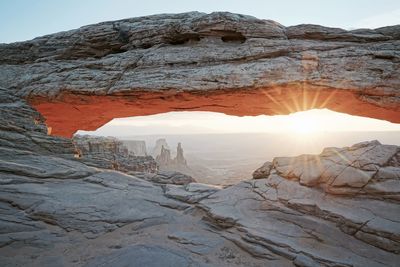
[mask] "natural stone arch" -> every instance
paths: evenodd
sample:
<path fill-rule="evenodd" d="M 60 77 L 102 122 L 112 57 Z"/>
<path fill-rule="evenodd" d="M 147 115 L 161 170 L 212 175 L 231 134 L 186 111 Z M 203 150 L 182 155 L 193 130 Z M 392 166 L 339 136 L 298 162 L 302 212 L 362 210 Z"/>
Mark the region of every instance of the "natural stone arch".
<path fill-rule="evenodd" d="M 71 136 L 77 129 L 94 130 L 114 118 L 158 113 L 176 110 L 192 110 L 215 111 L 235 115 L 284 114 L 314 108 L 327 108 L 344 113 L 400 122 L 400 25 L 372 30 L 363 29 L 350 31 L 313 25 L 304 25 L 285 27 L 275 22 L 231 13 L 216 13 L 208 14 L 193 12 L 173 15 L 159 15 L 101 23 L 66 32 L 41 37 L 25 42 L 0 45 L 0 86 L 9 88 L 25 98 L 45 116 L 54 135 Z"/>
<path fill-rule="evenodd" d="M 299 88 L 289 86 L 262 90 L 257 89 L 226 91 L 213 91 L 206 94 L 199 92 L 179 92 L 172 90 L 157 92 L 137 92 L 137 94 L 125 96 L 82 96 L 69 94 L 62 96 L 61 100 L 49 102 L 45 99 L 34 98 L 31 103 L 44 115 L 51 134 L 68 137 L 72 136 L 77 130 L 84 130 L 93 131 L 115 118 L 149 115 L 173 111 L 211 111 L 240 116 L 249 115 L 253 116 L 265 114 L 269 115 L 288 114 L 293 112 L 315 108 L 326 108 L 336 111 L 356 115 L 389 120 L 395 122 L 400 122 L 399 111 L 393 111 L 368 103 L 359 100 L 353 93 L 339 90 Z"/>
<path fill-rule="evenodd" d="M 294 158 L 279 158 L 263 165 L 260 180 L 249 180 L 220 190 L 214 187 L 192 184 L 182 187 L 155 184 L 142 180 L 146 178 L 88 166 L 70 139 L 47 135 L 42 116 L 20 97 L 27 99 L 43 113 L 56 134 L 69 135 L 74 127 L 98 127 L 89 122 L 102 123 L 111 114 L 100 114 L 104 110 L 118 111 L 126 114 L 160 112 L 164 109 L 217 108 L 217 97 L 223 103 L 220 112 L 266 113 L 273 110 L 273 103 L 285 113 L 290 112 L 278 99 L 291 107 L 312 108 L 301 99 L 319 99 L 317 106 L 327 103 L 332 110 L 347 101 L 349 113 L 356 113 L 398 121 L 399 101 L 398 27 L 348 32 L 309 25 L 285 28 L 274 23 L 237 15 L 188 13 L 177 15 L 163 15 L 100 24 L 16 44 L 0 45 L 0 185 L 2 233 L 0 255 L 4 265 L 54 265 L 55 254 L 59 265 L 103 265 L 112 262 L 118 265 L 144 258 L 159 265 L 172 257 L 175 265 L 193 265 L 209 264 L 219 266 L 237 262 L 247 265 L 294 265 L 397 266 L 399 261 L 399 178 L 400 146 L 383 145 L 376 141 L 360 143 L 346 148 L 327 148 L 319 155 L 304 155 Z M 197 252 L 184 245 L 186 239 L 200 240 Z M 318 162 L 322 162 L 325 170 L 309 171 Z M 203 244 L 213 249 L 201 256 Z M 224 253 L 229 241 L 235 250 Z M 301 97 L 295 102 L 291 97 L 297 92 Z M 239 262 L 230 258 L 231 253 L 237 254 Z M 178 264 L 174 259 L 178 255 L 183 260 Z M 128 101 L 132 104 L 123 109 Z"/>

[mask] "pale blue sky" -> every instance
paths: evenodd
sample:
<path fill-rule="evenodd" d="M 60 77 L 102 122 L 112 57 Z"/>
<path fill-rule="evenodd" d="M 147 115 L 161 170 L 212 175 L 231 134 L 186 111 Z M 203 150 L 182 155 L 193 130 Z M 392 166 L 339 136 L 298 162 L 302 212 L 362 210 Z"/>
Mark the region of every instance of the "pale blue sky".
<path fill-rule="evenodd" d="M 161 13 L 175 13 L 191 11 L 211 12 L 216 11 L 227 11 L 251 15 L 265 19 L 273 19 L 287 26 L 305 23 L 319 24 L 333 27 L 352 28 L 367 27 L 372 28 L 389 25 L 400 24 L 400 0 L 305 0 L 299 1 L 279 0 L 247 0 L 243 1 L 227 0 L 142 0 L 138 1 L 118 0 L 32 0 L 0 0 L 0 42 L 6 43 L 31 39 L 35 37 L 55 32 L 77 28 L 84 25 L 105 21 Z"/>

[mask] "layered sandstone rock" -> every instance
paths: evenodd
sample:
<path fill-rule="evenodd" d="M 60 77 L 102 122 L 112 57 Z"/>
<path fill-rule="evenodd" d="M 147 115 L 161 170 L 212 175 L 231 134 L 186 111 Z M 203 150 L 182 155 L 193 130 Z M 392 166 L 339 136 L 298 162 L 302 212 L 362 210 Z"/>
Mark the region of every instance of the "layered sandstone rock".
<path fill-rule="evenodd" d="M 160 184 L 170 184 L 183 185 L 191 183 L 196 182 L 196 180 L 190 176 L 176 171 L 170 171 L 160 170 L 156 173 L 143 173 L 129 172 L 129 174 L 131 174 L 139 178 L 145 179 L 145 180 Z"/>
<path fill-rule="evenodd" d="M 166 196 L 170 198 L 175 199 L 188 203 L 192 204 L 197 203 L 202 200 L 208 197 L 221 189 L 222 188 L 214 185 L 203 184 L 199 183 L 192 182 L 183 186 L 175 185 L 170 184 L 165 186 L 164 191 Z"/>
<path fill-rule="evenodd" d="M 90 166 L 104 169 L 108 169 L 121 171 L 142 179 L 156 183 L 163 184 L 176 184 L 181 185 L 190 183 L 195 181 L 191 176 L 175 171 L 169 171 L 159 170 L 159 166 L 152 156 L 137 156 L 131 151 L 128 148 L 123 141 L 113 137 L 100 137 L 84 135 L 86 136 L 74 135 L 73 142 L 78 151 L 78 160 Z"/>
<path fill-rule="evenodd" d="M 79 129 L 94 130 L 114 118 L 152 114 L 176 110 L 192 110 L 215 111 L 236 115 L 287 114 L 295 111 L 316 108 L 328 108 L 336 111 L 399 122 L 400 86 L 399 47 L 400 25 L 371 30 L 363 29 L 350 31 L 313 25 L 302 25 L 285 27 L 274 21 L 257 19 L 253 17 L 228 13 L 207 13 L 189 12 L 191 13 L 157 15 L 96 24 L 65 32 L 39 37 L 30 41 L 0 45 L 0 86 L 12 89 L 17 94 L 28 99 L 47 119 L 47 123 L 55 135 L 70 136 Z"/>
<path fill-rule="evenodd" d="M 162 149 L 170 150 L 169 146 L 165 138 L 160 138 L 162 139 L 157 139 L 155 145 L 152 150 L 152 156 L 155 158 L 162 153 Z"/>
<path fill-rule="evenodd" d="M 168 169 L 180 169 L 187 168 L 187 162 L 184 156 L 184 152 L 181 143 L 179 142 L 177 146 L 176 153 L 176 157 L 172 158 L 170 149 L 165 139 L 161 139 L 157 140 L 156 145 L 154 150 L 157 151 L 161 151 L 156 156 L 156 160 L 159 165 L 163 168 Z M 161 149 L 159 150 L 158 148 L 161 144 Z"/>
<path fill-rule="evenodd" d="M 399 162 L 400 146 L 383 145 L 376 141 L 370 141 L 343 148 L 327 148 L 319 155 L 305 155 L 289 158 L 275 158 L 272 163 L 268 162 L 255 172 L 256 180 L 246 181 L 213 194 L 211 198 L 200 201 L 200 205 L 207 213 L 211 221 L 223 228 L 229 229 L 223 235 L 254 255 L 272 259 L 276 253 L 292 260 L 297 266 L 395 266 L 400 257 L 400 207 L 399 203 L 400 167 Z"/>
<path fill-rule="evenodd" d="M 148 156 L 147 151 L 146 145 L 145 141 L 139 140 L 122 140 L 122 141 L 127 148 L 135 154 L 133 155 L 140 156 Z"/>
<path fill-rule="evenodd" d="M 188 13 L 175 15 L 162 15 L 102 23 L 67 32 L 41 37 L 31 41 L 0 46 L 0 263 L 5 266 L 122 266 L 130 264 L 146 266 L 397 266 L 400 261 L 399 174 L 399 148 L 373 142 L 363 143 L 347 148 L 328 148 L 321 155 L 276 159 L 257 173 L 258 179 L 222 189 L 196 184 L 176 185 L 159 185 L 128 174 L 89 166 L 77 158 L 79 152 L 70 139 L 52 136 L 47 133 L 69 136 L 78 129 L 95 128 L 115 117 L 141 115 L 172 110 L 212 110 L 241 115 L 285 113 L 296 110 L 323 106 L 348 113 L 399 121 L 399 26 L 368 30 L 347 31 L 310 25 L 303 25 L 286 28 L 274 22 L 228 13 Z M 38 108 L 42 115 L 28 103 L 27 99 Z"/>
<path fill-rule="evenodd" d="M 296 157 L 283 157 L 275 158 L 272 163 L 268 162 L 253 173 L 253 178 L 268 178 L 271 173 L 275 173 L 282 177 L 291 180 L 298 180 L 300 184 L 308 186 L 317 186 L 321 188 L 326 192 L 333 194 L 350 195 L 365 195 L 394 200 L 399 200 L 400 186 L 400 147 L 393 145 L 383 145 L 376 141 L 370 141 L 356 144 L 350 147 L 340 148 L 325 148 L 320 155 L 303 155 Z"/>
<path fill-rule="evenodd" d="M 4 266 L 24 265 L 43 266 L 66 265 L 79 266 L 84 265 L 95 266 L 104 265 L 123 266 L 129 263 L 157 266 L 161 263 L 176 266 L 196 265 L 202 266 L 396 266 L 399 261 L 399 213 L 398 192 L 392 191 L 388 194 L 377 194 L 365 188 L 370 184 L 385 182 L 398 183 L 398 147 L 382 145 L 376 142 L 361 143 L 349 148 L 338 149 L 328 148 L 321 154 L 321 158 L 331 159 L 334 167 L 349 168 L 349 163 L 333 156 L 335 150 L 354 162 L 352 166 L 364 171 L 377 171 L 360 192 L 342 195 L 325 190 L 323 183 L 302 183 L 305 177 L 296 175 L 300 165 L 287 166 L 281 158 L 276 159 L 267 178 L 243 182 L 224 189 L 190 183 L 182 186 L 172 185 L 160 186 L 126 174 L 89 167 L 74 157 L 75 151 L 71 140 L 49 136 L 39 114 L 19 98 L 0 90 L 2 116 L 6 118 L 1 126 L 0 211 L 0 260 Z M 352 179 L 342 188 L 352 188 L 360 184 Z M 302 173 L 308 168 L 305 163 Z M 42 140 L 37 143 L 30 140 Z"/>
<path fill-rule="evenodd" d="M 137 156 L 131 151 L 128 148 L 124 143 L 116 138 L 110 137 L 99 137 L 84 135 L 85 136 L 75 135 L 73 139 L 73 142 L 79 151 L 79 159 L 86 164 L 92 166 L 107 169 L 113 169 L 126 172 L 133 171 L 151 173 L 157 172 L 158 168 L 156 161 L 150 156 Z"/>
<path fill-rule="evenodd" d="M 172 162 L 171 154 L 170 150 L 162 146 L 161 149 L 160 154 L 156 156 L 156 161 L 160 166 L 164 167 L 169 165 L 173 163 Z"/>
<path fill-rule="evenodd" d="M 262 166 L 254 171 L 252 175 L 254 179 L 258 179 L 267 178 L 269 175 L 273 166 L 274 165 L 270 162 L 265 162 Z"/>
<path fill-rule="evenodd" d="M 162 146 L 160 152 L 155 159 L 159 166 L 160 171 L 165 173 L 152 177 L 151 180 L 155 182 L 160 181 L 165 181 L 166 178 L 170 177 L 174 177 L 174 179 L 166 179 L 169 180 L 177 182 L 170 182 L 173 184 L 185 184 L 189 182 L 195 182 L 195 179 L 193 177 L 198 175 L 198 173 L 188 166 L 187 162 L 184 156 L 184 152 L 182 146 L 180 142 L 178 143 L 175 157 L 172 157 L 168 144 L 165 139 L 158 139 L 154 151 L 158 151 L 158 147 Z M 149 177 L 149 175 L 146 176 Z"/>

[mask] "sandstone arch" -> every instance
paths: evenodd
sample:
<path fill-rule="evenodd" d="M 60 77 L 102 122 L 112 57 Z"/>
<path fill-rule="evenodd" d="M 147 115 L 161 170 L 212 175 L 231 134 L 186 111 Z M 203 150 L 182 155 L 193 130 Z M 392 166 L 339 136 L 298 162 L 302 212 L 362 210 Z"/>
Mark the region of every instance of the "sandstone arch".
<path fill-rule="evenodd" d="M 400 122 L 400 25 L 372 30 L 364 29 L 350 31 L 313 25 L 303 25 L 285 27 L 273 21 L 257 19 L 253 17 L 228 13 L 216 13 L 208 14 L 193 12 L 183 14 L 150 16 L 96 24 L 65 32 L 40 37 L 30 41 L 0 45 L 0 86 L 10 89 L 27 100 L 43 114 L 52 130 L 52 134 L 69 137 L 78 129 L 94 130 L 114 118 L 158 113 L 176 110 L 192 110 L 215 111 L 235 115 L 283 114 L 313 108 L 326 108 L 350 114 Z"/>
<path fill-rule="evenodd" d="M 276 23 L 228 13 L 189 13 L 173 15 L 162 15 L 102 23 L 67 32 L 42 37 L 26 42 L 0 45 L 0 226 L 0 260 L 3 265 L 85 265 L 89 266 L 120 265 L 140 259 L 150 259 L 155 266 L 166 263 L 176 266 L 196 265 L 291 266 L 397 266 L 400 258 L 400 146 L 383 145 L 376 141 L 360 143 L 346 148 L 327 148 L 319 155 L 303 155 L 293 158 L 280 157 L 265 165 L 254 174 L 258 180 L 250 180 L 222 189 L 194 183 L 183 186 L 156 184 L 157 176 L 147 177 L 142 173 L 132 175 L 113 170 L 115 161 L 105 168 L 90 167 L 70 139 L 47 135 L 43 117 L 28 104 L 26 99 L 45 116 L 55 135 L 70 136 L 74 130 L 95 128 L 115 116 L 128 116 L 184 109 L 211 110 L 233 114 L 285 113 L 315 107 L 325 107 L 344 112 L 399 122 L 399 26 L 370 30 L 346 31 L 311 25 L 303 25 L 286 28 Z"/>

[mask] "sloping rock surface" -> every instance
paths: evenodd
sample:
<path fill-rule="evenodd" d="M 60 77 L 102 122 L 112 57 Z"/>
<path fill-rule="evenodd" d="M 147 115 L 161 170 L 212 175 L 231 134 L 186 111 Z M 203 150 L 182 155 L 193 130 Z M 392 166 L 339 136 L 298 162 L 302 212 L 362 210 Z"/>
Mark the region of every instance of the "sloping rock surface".
<path fill-rule="evenodd" d="M 256 180 L 246 181 L 213 194 L 211 198 L 200 201 L 200 205 L 207 213 L 211 221 L 225 229 L 228 237 L 234 239 L 245 247 L 251 244 L 263 247 L 270 253 L 276 253 L 291 259 L 300 266 L 329 266 L 333 265 L 348 266 L 397 266 L 400 255 L 400 207 L 399 203 L 400 167 L 398 160 L 400 153 L 400 146 L 383 145 L 376 141 L 358 143 L 347 148 L 327 148 L 319 155 L 306 155 L 290 158 L 275 158 L 272 163 L 267 162 L 255 174 Z M 265 178 L 260 177 L 260 173 L 265 173 Z"/>
<path fill-rule="evenodd" d="M 195 179 L 188 175 L 179 172 L 173 171 L 165 171 L 161 170 L 156 173 L 144 173 L 128 172 L 131 174 L 139 178 L 156 183 L 163 184 L 171 184 L 182 185 L 191 183 L 196 182 Z"/>

